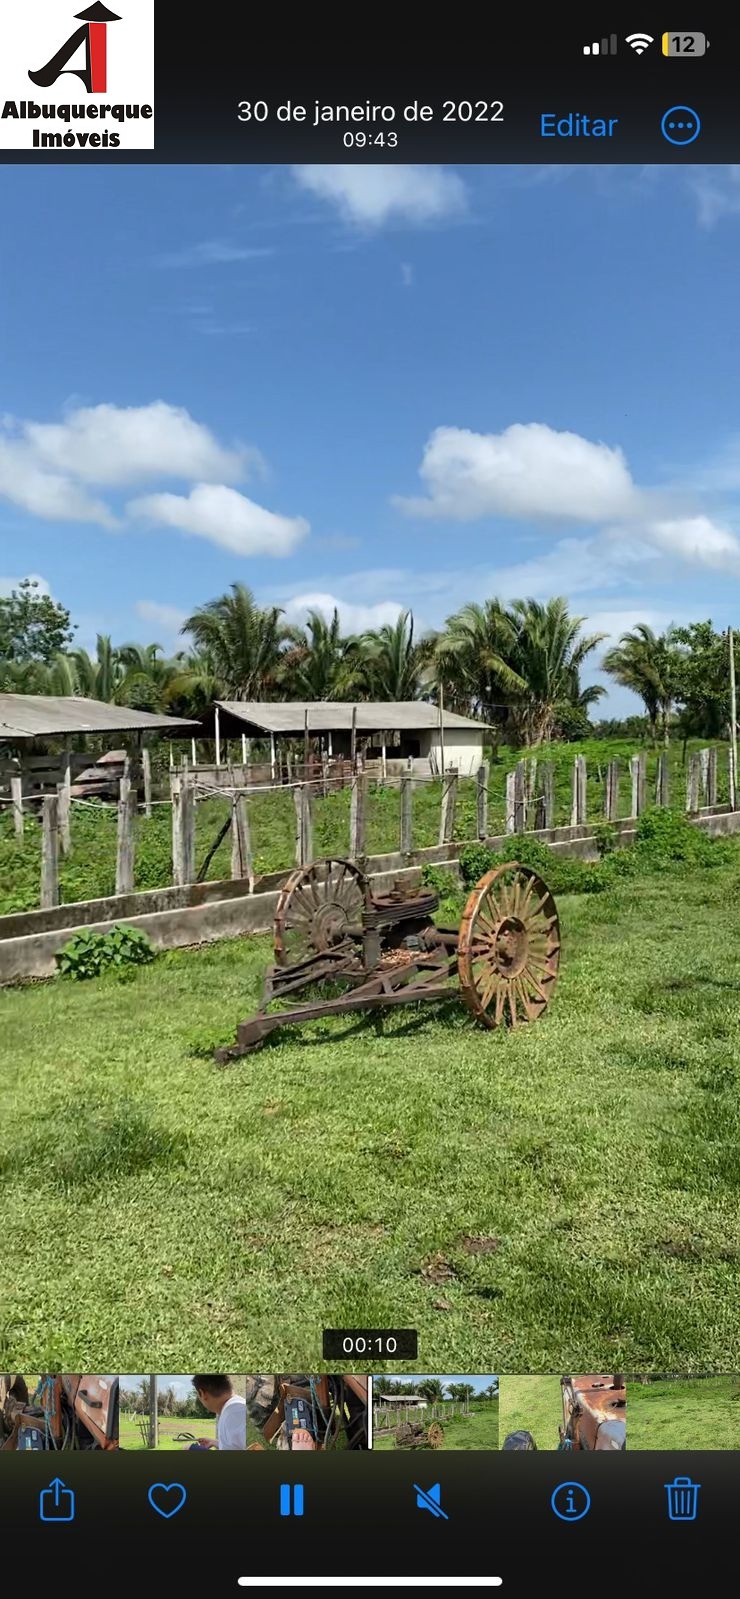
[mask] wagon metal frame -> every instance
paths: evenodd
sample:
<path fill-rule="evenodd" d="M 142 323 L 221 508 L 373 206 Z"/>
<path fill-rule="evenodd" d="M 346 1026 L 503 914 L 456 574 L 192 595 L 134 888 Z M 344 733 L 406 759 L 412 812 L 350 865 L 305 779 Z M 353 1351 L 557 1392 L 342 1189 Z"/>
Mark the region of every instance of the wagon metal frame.
<path fill-rule="evenodd" d="M 532 868 L 513 860 L 485 874 L 470 892 L 459 928 L 439 927 L 433 920 L 439 897 L 431 889 L 410 890 L 398 882 L 389 893 L 373 895 L 367 877 L 353 861 L 331 857 L 294 870 L 280 893 L 274 923 L 274 963 L 267 971 L 262 1001 L 256 1014 L 239 1025 L 235 1043 L 216 1052 L 222 1065 L 255 1049 L 276 1029 L 329 1016 L 449 998 L 457 991 L 475 1020 L 489 1028 L 520 1025 L 537 1020 L 548 1006 L 556 985 L 560 958 L 560 927 L 555 901 L 546 884 Z M 326 985 L 341 985 L 341 993 L 295 1003 L 297 994 Z M 281 1010 L 267 1009 L 275 1001 L 285 1002 Z"/>

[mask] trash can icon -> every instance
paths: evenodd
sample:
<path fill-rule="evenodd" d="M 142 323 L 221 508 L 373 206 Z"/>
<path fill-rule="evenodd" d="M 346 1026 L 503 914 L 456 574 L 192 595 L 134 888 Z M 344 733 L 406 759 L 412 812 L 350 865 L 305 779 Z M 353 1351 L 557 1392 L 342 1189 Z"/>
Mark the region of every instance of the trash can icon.
<path fill-rule="evenodd" d="M 697 1517 L 699 1484 L 692 1482 L 690 1478 L 677 1476 L 673 1482 L 665 1485 L 668 1498 L 668 1516 L 671 1521 L 694 1521 Z"/>

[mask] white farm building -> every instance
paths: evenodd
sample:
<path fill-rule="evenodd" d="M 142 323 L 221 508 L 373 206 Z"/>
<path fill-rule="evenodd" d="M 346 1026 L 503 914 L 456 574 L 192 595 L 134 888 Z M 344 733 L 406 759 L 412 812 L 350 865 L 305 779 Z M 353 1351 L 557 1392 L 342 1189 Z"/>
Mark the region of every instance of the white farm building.
<path fill-rule="evenodd" d="M 367 759 L 380 759 L 389 772 L 409 770 L 436 775 L 455 768 L 461 776 L 473 776 L 482 762 L 486 724 L 422 701 L 395 702 L 283 701 L 266 702 L 220 701 L 213 706 L 212 723 L 217 745 L 217 764 L 221 764 L 222 741 L 241 736 L 242 740 L 269 740 L 274 767 L 278 740 L 309 738 L 329 757 L 347 756 L 360 749 Z"/>

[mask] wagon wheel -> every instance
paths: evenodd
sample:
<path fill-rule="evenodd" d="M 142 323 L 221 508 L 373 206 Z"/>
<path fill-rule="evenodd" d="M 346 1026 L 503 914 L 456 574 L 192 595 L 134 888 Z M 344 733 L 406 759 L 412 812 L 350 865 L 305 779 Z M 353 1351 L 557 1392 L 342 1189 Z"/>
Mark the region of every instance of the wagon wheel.
<path fill-rule="evenodd" d="M 444 1442 L 444 1430 L 438 1422 L 432 1421 L 427 1430 L 427 1440 L 430 1447 L 434 1449 L 441 1447 Z"/>
<path fill-rule="evenodd" d="M 463 1002 L 477 1019 L 492 1029 L 506 1021 L 512 1026 L 535 1020 L 544 1012 L 554 992 L 560 959 L 560 930 L 555 902 L 547 886 L 531 868 L 514 862 L 502 866 L 483 876 L 469 895 L 460 927 L 458 951 L 458 969 Z"/>
<path fill-rule="evenodd" d="M 313 954 L 327 952 L 344 938 L 348 927 L 361 925 L 365 899 L 365 878 L 357 867 L 349 860 L 329 858 L 320 860 L 293 872 L 283 887 L 278 902 L 274 925 L 274 955 L 276 964 L 282 967 L 292 966 Z"/>

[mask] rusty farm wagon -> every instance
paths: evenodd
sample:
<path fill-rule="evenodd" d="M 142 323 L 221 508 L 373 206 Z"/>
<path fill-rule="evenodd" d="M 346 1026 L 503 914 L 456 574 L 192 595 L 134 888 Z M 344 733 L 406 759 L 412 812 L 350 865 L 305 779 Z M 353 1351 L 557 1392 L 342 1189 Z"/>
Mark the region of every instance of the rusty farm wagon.
<path fill-rule="evenodd" d="M 547 1008 L 556 985 L 560 956 L 560 930 L 556 906 L 549 888 L 532 868 L 512 860 L 483 875 L 468 896 L 459 928 L 437 926 L 438 895 L 429 888 L 409 890 L 399 883 L 387 893 L 373 894 L 367 876 L 351 860 L 328 857 L 292 872 L 280 894 L 274 922 L 274 962 L 267 972 L 262 1001 L 257 1013 L 239 1025 L 235 1043 L 219 1050 L 216 1058 L 223 1064 L 253 1050 L 277 1029 L 319 1018 L 451 997 L 457 991 L 473 1017 L 485 1027 L 516 1026 L 536 1021 Z M 300 997 L 331 984 L 332 995 Z"/>

